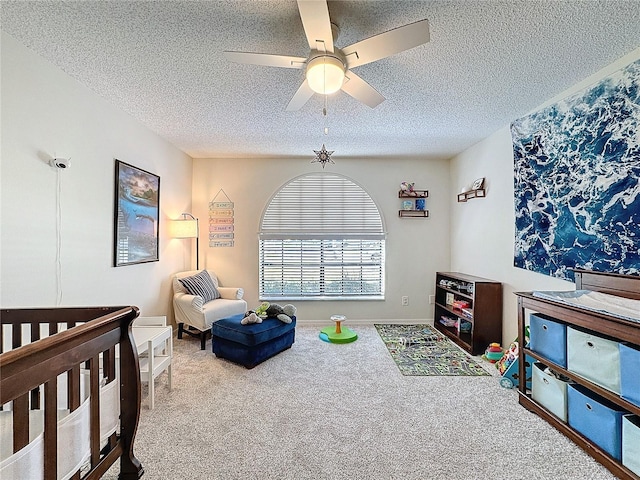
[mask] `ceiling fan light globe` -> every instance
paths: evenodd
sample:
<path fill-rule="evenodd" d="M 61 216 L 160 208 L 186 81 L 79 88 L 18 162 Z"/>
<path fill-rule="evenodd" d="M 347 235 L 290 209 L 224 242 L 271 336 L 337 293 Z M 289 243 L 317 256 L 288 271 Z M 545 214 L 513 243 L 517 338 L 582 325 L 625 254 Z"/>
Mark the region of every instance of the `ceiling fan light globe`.
<path fill-rule="evenodd" d="M 321 94 L 330 94 L 340 90 L 343 84 L 345 76 L 345 66 L 339 59 L 331 56 L 322 56 L 314 58 L 308 62 L 306 73 L 306 77 L 309 87 L 315 92 Z"/>

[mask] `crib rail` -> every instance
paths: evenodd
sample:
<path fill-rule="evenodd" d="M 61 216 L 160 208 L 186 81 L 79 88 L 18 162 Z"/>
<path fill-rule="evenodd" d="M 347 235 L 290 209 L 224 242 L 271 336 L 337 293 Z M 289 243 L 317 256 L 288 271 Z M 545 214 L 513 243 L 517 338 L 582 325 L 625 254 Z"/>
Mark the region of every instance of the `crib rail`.
<path fill-rule="evenodd" d="M 88 408 L 90 448 L 89 468 L 78 469 L 70 478 L 91 480 L 99 478 L 120 458 L 120 478 L 124 480 L 141 478 L 143 467 L 133 453 L 133 447 L 139 416 L 141 395 L 137 354 L 130 327 L 139 312 L 136 307 L 92 307 L 87 308 L 23 309 L 1 309 L 0 349 L 7 343 L 5 330 L 10 330 L 11 349 L 0 354 L 0 406 L 11 402 L 13 433 L 13 453 L 17 452 L 29 445 L 34 413 L 40 413 L 43 418 L 43 474 L 40 478 L 51 480 L 60 478 L 59 464 L 60 460 L 57 422 L 60 409 L 60 393 L 65 400 L 62 408 L 69 413 L 81 408 L 83 389 L 88 391 Z M 101 441 L 101 392 L 109 384 L 120 389 L 119 401 L 120 423 L 119 432 L 111 434 L 106 441 Z M 66 374 L 66 393 L 58 391 L 59 376 Z M 119 365 L 116 365 L 116 345 L 119 345 Z M 119 377 L 115 373 L 119 366 Z"/>

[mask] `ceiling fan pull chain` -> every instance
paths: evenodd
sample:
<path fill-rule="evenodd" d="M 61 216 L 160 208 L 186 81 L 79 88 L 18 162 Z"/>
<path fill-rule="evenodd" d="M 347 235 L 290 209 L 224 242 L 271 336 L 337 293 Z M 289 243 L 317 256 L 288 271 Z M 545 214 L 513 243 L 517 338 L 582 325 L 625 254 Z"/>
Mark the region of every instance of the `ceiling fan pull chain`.
<path fill-rule="evenodd" d="M 323 109 L 324 123 L 325 124 L 324 129 L 324 135 L 328 135 L 329 130 L 328 125 L 327 111 L 328 95 L 324 94 L 324 105 Z"/>

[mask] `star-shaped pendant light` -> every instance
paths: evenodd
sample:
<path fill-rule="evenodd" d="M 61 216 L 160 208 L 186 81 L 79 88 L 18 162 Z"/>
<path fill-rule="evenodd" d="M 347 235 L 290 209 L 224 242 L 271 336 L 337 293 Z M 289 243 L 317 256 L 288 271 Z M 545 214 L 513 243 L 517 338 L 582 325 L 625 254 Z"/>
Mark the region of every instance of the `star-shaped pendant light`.
<path fill-rule="evenodd" d="M 321 164 L 323 169 L 327 163 L 336 164 L 331 158 L 331 154 L 335 151 L 327 151 L 323 143 L 321 151 L 314 151 L 316 157 L 310 163 L 315 163 L 317 162 Z"/>

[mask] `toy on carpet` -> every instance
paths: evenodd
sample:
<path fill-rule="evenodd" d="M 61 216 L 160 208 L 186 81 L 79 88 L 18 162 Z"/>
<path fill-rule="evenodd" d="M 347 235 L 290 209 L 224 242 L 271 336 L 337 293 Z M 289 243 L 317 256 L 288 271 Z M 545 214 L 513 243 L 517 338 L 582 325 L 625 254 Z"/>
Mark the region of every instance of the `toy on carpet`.
<path fill-rule="evenodd" d="M 514 362 L 518 359 L 519 348 L 517 340 L 510 344 L 510 348 L 506 350 L 503 355 L 495 364 L 496 367 L 502 376 L 504 373 L 511 365 Z"/>
<path fill-rule="evenodd" d="M 519 343 L 517 337 L 510 345 L 509 349 L 505 351 L 503 356 L 495 365 L 502 376 L 500 380 L 500 385 L 505 388 L 513 388 L 519 386 Z M 526 388 L 531 390 L 532 384 L 532 366 L 535 361 L 532 357 L 527 354 L 524 358 L 526 381 L 525 379 Z M 528 342 L 530 337 L 530 328 L 527 324 L 525 328 L 525 346 Z"/>
<path fill-rule="evenodd" d="M 503 349 L 501 348 L 499 343 L 491 343 L 487 348 L 483 357 L 491 363 L 495 363 L 501 359 L 503 355 Z"/>
<path fill-rule="evenodd" d="M 268 302 L 262 302 L 260 306 L 255 310 L 251 310 L 245 313 L 245 317 L 241 320 L 241 324 L 245 325 L 249 324 L 260 323 L 265 319 L 270 318 L 275 318 L 285 323 L 292 323 L 292 318 L 296 313 L 297 310 L 295 306 L 288 304 L 283 306 L 276 304 L 271 304 Z"/>
<path fill-rule="evenodd" d="M 319 338 L 324 341 L 330 343 L 349 343 L 355 341 L 358 337 L 356 333 L 340 324 L 347 319 L 345 315 L 334 315 L 330 318 L 335 322 L 335 326 L 324 327 L 319 335 Z"/>

